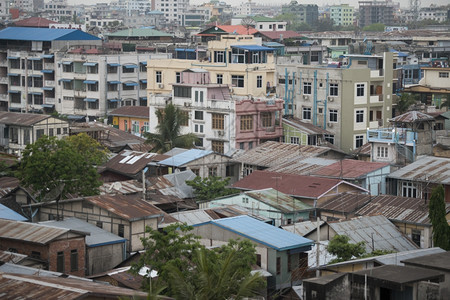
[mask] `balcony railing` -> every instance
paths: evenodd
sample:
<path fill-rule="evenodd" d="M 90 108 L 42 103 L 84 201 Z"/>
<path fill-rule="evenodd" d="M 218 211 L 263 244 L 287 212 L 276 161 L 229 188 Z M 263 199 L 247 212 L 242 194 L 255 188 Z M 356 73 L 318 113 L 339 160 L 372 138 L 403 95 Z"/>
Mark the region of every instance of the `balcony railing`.
<path fill-rule="evenodd" d="M 412 131 L 400 128 L 392 129 L 382 128 L 380 129 L 371 129 L 367 130 L 367 136 L 369 142 L 373 142 L 396 143 L 405 143 L 411 146 L 415 144 L 416 137 L 416 133 Z"/>

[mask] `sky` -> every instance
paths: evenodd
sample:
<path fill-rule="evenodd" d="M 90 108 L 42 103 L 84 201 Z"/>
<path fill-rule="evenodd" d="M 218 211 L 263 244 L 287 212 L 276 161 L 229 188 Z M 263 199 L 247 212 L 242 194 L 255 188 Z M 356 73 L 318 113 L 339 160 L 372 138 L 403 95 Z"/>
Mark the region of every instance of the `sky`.
<path fill-rule="evenodd" d="M 320 6 L 324 5 L 345 4 L 350 4 L 351 6 L 358 7 L 359 0 L 296 0 L 300 3 L 309 4 L 316 4 Z M 109 3 L 111 0 L 68 0 L 68 3 L 73 5 L 84 4 L 91 5 L 97 2 L 102 3 Z M 449 0 L 421 0 L 421 7 L 428 7 L 432 4 L 439 5 L 446 5 L 450 3 Z M 237 6 L 244 1 L 241 0 L 221 0 L 233 6 Z M 401 8 L 409 8 L 409 0 L 394 0 L 394 2 L 400 2 Z M 273 4 L 274 2 L 273 0 L 252 0 L 252 2 L 266 4 Z M 196 5 L 204 3 L 210 0 L 190 0 L 190 3 Z M 288 4 L 291 0 L 278 0 L 276 2 L 278 5 L 283 4 Z"/>

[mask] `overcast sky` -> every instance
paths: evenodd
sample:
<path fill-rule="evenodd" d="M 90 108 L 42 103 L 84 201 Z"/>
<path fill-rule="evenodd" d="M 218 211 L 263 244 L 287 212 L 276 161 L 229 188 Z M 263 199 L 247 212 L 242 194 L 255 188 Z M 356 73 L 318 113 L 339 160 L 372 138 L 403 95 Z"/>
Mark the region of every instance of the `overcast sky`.
<path fill-rule="evenodd" d="M 312 1 L 304 0 L 296 0 L 300 3 L 306 3 L 304 4 L 312 3 L 317 4 L 320 6 L 328 4 L 330 5 L 337 4 L 349 4 L 355 7 L 358 7 L 358 0 L 310 0 Z M 75 5 L 80 4 L 93 4 L 97 2 L 102 3 L 108 3 L 111 1 L 109 0 L 68 0 L 69 4 Z M 441 5 L 445 5 L 449 4 L 449 0 L 421 0 L 421 7 L 428 7 L 432 4 Z M 290 2 L 290 0 L 280 0 L 276 1 L 270 0 L 252 0 L 252 2 L 266 4 L 273 4 L 274 2 L 278 4 L 286 4 Z M 234 6 L 238 6 L 243 0 L 225 0 L 225 2 Z M 402 0 L 393 2 L 400 2 L 401 8 L 407 8 L 409 5 L 409 0 Z M 190 4 L 201 4 L 210 1 L 200 0 L 190 0 Z"/>

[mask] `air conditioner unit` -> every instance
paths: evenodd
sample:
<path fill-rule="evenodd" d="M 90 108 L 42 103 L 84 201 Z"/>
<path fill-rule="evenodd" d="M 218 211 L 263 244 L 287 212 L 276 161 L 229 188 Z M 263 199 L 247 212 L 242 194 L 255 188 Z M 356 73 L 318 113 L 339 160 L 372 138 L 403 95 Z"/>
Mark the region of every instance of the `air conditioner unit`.
<path fill-rule="evenodd" d="M 162 89 L 163 87 L 164 89 L 164 84 L 160 83 L 158 83 L 158 88 Z"/>
<path fill-rule="evenodd" d="M 328 100 L 329 102 L 333 102 L 334 101 L 334 97 L 328 96 Z"/>
<path fill-rule="evenodd" d="M 305 100 L 309 100 L 309 95 L 303 95 L 303 99 Z"/>
<path fill-rule="evenodd" d="M 218 135 L 220 136 L 224 136 L 225 134 L 225 132 L 223 131 L 218 131 Z"/>
<path fill-rule="evenodd" d="M 327 123 L 327 125 L 329 128 L 333 128 L 333 125 L 335 124 L 331 123 Z"/>

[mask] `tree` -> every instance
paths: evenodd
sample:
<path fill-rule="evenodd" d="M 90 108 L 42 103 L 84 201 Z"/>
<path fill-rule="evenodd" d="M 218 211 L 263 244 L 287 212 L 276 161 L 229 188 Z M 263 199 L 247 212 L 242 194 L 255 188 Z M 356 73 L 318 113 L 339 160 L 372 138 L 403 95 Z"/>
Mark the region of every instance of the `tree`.
<path fill-rule="evenodd" d="M 450 227 L 446 219 L 445 198 L 445 193 L 444 189 L 442 185 L 437 185 L 432 191 L 429 204 L 429 216 L 433 229 L 433 242 L 435 247 L 439 247 L 445 250 L 450 251 Z"/>
<path fill-rule="evenodd" d="M 214 199 L 218 197 L 229 195 L 235 193 L 235 189 L 225 188 L 229 184 L 230 178 L 226 178 L 222 179 L 221 177 L 214 176 L 210 176 L 203 179 L 198 176 L 192 180 L 187 180 L 186 184 L 193 187 L 195 196 L 197 201 L 200 200 L 210 200 Z"/>
<path fill-rule="evenodd" d="M 88 164 L 95 165 L 100 165 L 105 163 L 108 159 L 108 155 L 109 151 L 103 146 L 95 140 L 90 137 L 85 133 L 81 133 L 79 134 L 70 136 L 65 139 L 78 153 L 82 154 L 86 160 Z"/>
<path fill-rule="evenodd" d="M 410 107 L 418 102 L 417 96 L 413 95 L 409 93 L 402 93 L 400 97 L 397 101 L 397 103 L 396 110 L 400 113 L 398 114 L 402 114 L 408 111 Z"/>
<path fill-rule="evenodd" d="M 362 31 L 382 32 L 385 30 L 385 25 L 381 23 L 375 23 L 368 25 L 364 27 L 363 27 Z"/>
<path fill-rule="evenodd" d="M 95 145 L 96 141 L 90 141 L 88 135 L 84 135 L 76 138 L 66 139 L 58 139 L 54 137 L 43 136 L 34 143 L 28 145 L 24 151 L 16 176 L 21 180 L 21 184 L 27 187 L 31 187 L 37 194 L 37 200 L 41 201 L 46 197 L 59 196 L 63 199 L 68 194 L 75 194 L 81 196 L 88 196 L 98 194 L 98 188 L 102 183 L 99 179 L 99 175 L 94 165 L 103 162 L 106 155 L 97 142 L 97 147 L 84 147 L 84 145 Z M 54 195 L 55 191 L 59 194 Z"/>
<path fill-rule="evenodd" d="M 331 31 L 335 30 L 335 26 L 333 21 L 332 19 L 324 18 L 323 19 L 319 19 L 314 27 L 315 27 L 315 31 L 320 32 L 327 31 Z"/>
<path fill-rule="evenodd" d="M 187 148 L 192 148 L 197 137 L 192 133 L 181 135 L 182 125 L 188 122 L 188 115 L 186 114 L 180 109 L 172 104 L 167 104 L 164 110 L 157 110 L 155 114 L 159 121 L 157 128 L 156 126 L 157 133 L 145 133 L 145 137 L 147 138 L 147 143 L 154 145 L 152 151 L 163 153 L 168 151 L 174 147 Z"/>
<path fill-rule="evenodd" d="M 327 247 L 328 252 L 338 257 L 330 262 L 333 263 L 343 261 L 347 261 L 353 258 L 353 257 L 358 258 L 366 253 L 365 249 L 364 242 L 360 242 L 356 244 L 349 243 L 350 237 L 343 235 L 335 235 L 330 241 Z"/>

